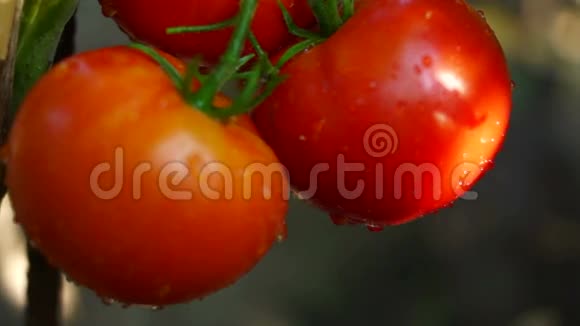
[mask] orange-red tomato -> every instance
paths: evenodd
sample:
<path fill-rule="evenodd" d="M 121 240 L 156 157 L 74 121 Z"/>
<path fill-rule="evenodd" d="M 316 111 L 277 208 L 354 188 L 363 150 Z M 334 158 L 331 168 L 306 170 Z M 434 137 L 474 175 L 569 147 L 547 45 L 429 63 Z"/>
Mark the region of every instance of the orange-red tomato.
<path fill-rule="evenodd" d="M 181 26 L 195 26 L 212 24 L 221 22 L 231 18 L 238 12 L 240 0 L 168 0 L 164 1 L 148 0 L 99 0 L 104 15 L 113 18 L 124 32 L 134 39 L 139 41 L 148 43 L 175 55 L 188 58 L 200 55 L 210 63 L 216 62 L 226 49 L 232 33 L 232 28 L 209 32 L 167 35 L 166 28 Z M 292 41 L 292 37 L 288 31 L 278 4 L 279 0 L 259 0 L 257 9 L 251 26 L 252 30 L 260 44 L 267 52 L 275 51 Z M 315 22 L 314 17 L 308 5 L 307 0 L 282 0 L 281 2 L 289 11 L 298 26 L 308 27 Z M 251 51 L 251 47 L 248 43 L 247 52 Z"/>
<path fill-rule="evenodd" d="M 76 55 L 60 63 L 44 76 L 27 96 L 17 116 L 9 138 L 7 183 L 18 222 L 22 225 L 29 238 L 49 260 L 76 282 L 92 289 L 100 296 L 131 304 L 164 305 L 203 297 L 231 284 L 251 269 L 268 250 L 277 238 L 284 235 L 287 198 L 282 175 L 273 174 L 270 184 L 263 181 L 260 172 L 279 161 L 252 129 L 246 117 L 237 122 L 220 122 L 187 105 L 166 75 L 155 62 L 141 52 L 125 47 L 113 47 Z M 216 105 L 226 105 L 229 100 L 218 96 Z"/>
<path fill-rule="evenodd" d="M 289 77 L 253 114 L 258 129 L 289 171 L 292 185 L 303 196 L 330 212 L 338 223 L 364 223 L 377 230 L 384 226 L 407 222 L 446 206 L 466 192 L 489 169 L 503 141 L 509 122 L 511 107 L 511 81 L 506 61 L 499 43 L 483 17 L 463 0 L 361 0 L 353 17 L 325 42 L 295 57 L 281 71 Z"/>

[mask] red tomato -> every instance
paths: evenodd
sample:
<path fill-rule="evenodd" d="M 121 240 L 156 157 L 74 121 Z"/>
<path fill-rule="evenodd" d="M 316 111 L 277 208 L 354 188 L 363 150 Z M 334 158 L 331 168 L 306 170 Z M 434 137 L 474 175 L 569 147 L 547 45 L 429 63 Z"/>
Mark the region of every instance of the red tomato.
<path fill-rule="evenodd" d="M 50 260 L 73 280 L 94 290 L 100 296 L 131 304 L 164 305 L 203 297 L 234 282 L 252 268 L 268 250 L 276 239 L 284 234 L 287 199 L 282 174 L 273 174 L 271 184 L 261 181 L 259 163 L 267 167 L 278 162 L 271 150 L 252 130 L 247 118 L 225 123 L 215 120 L 186 104 L 163 71 L 151 59 L 140 52 L 124 47 L 114 47 L 80 54 L 58 64 L 38 83 L 26 98 L 16 118 L 9 140 L 7 183 L 17 218 L 31 240 Z M 218 96 L 216 105 L 227 105 L 228 99 Z"/>
<path fill-rule="evenodd" d="M 466 192 L 489 168 L 504 139 L 511 109 L 511 80 L 501 47 L 484 18 L 462 0 L 369 0 L 359 5 L 354 17 L 325 42 L 297 56 L 284 67 L 282 73 L 289 77 L 253 114 L 258 129 L 290 172 L 291 183 L 300 194 L 330 212 L 337 221 L 363 223 L 374 229 L 406 222 L 446 206 Z"/>
<path fill-rule="evenodd" d="M 112 17 L 126 33 L 134 39 L 151 44 L 175 55 L 185 57 L 192 57 L 200 54 L 210 63 L 216 62 L 222 54 L 226 48 L 231 36 L 231 28 L 213 32 L 166 35 L 166 29 L 170 27 L 204 25 L 218 23 L 233 17 L 238 12 L 239 0 L 171 0 L 165 1 L 143 0 L 99 0 L 105 16 Z M 252 25 L 252 30 L 263 48 L 268 52 L 277 50 L 292 40 L 289 34 L 278 5 L 278 0 L 260 0 Z M 308 27 L 314 23 L 314 18 L 306 0 L 281 0 L 299 26 Z M 248 52 L 252 48 L 248 43 Z"/>

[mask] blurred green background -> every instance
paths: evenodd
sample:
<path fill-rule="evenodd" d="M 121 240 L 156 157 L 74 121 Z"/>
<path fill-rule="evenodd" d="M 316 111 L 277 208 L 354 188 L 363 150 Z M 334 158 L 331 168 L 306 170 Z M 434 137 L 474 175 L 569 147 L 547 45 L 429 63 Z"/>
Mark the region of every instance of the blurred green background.
<path fill-rule="evenodd" d="M 105 305 L 89 291 L 67 284 L 63 296 L 65 325 L 127 325 L 295 326 L 342 325 L 450 326 L 580 326 L 580 207 L 578 203 L 580 180 L 580 0 L 487 0 L 472 3 L 483 11 L 503 44 L 516 85 L 512 121 L 507 140 L 494 169 L 476 187 L 480 198 L 475 201 L 460 201 L 453 207 L 415 222 L 376 233 L 357 227 L 335 227 L 324 214 L 304 203 L 293 202 L 289 218 L 289 240 L 276 246 L 254 270 L 234 286 L 198 302 L 165 308 L 159 311 L 136 307 L 125 308 Z M 9 217 L 10 212 L 4 207 L 0 221 L 0 325 L 23 325 L 23 311 L 27 264 L 22 239 Z M 112 22 L 102 17 L 96 0 L 82 0 L 78 13 L 77 49 L 81 51 L 128 42 Z"/>

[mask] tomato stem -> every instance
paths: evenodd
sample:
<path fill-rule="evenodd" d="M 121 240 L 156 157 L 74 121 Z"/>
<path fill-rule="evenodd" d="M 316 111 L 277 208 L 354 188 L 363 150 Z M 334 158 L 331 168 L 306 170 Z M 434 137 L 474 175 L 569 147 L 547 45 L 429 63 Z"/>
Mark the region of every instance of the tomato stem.
<path fill-rule="evenodd" d="M 294 21 L 290 13 L 281 1 L 277 1 L 282 14 L 285 23 L 290 33 L 296 36 L 301 38 L 308 39 L 323 38 L 317 34 L 306 29 L 300 28 Z"/>
<path fill-rule="evenodd" d="M 265 65 L 266 70 L 265 75 L 269 76 L 272 75 L 277 74 L 280 72 L 279 71 L 271 62 L 268 55 L 261 46 L 254 33 L 250 33 L 248 38 L 254 49 L 257 55 L 259 60 Z"/>
<path fill-rule="evenodd" d="M 294 45 L 286 50 L 280 58 L 276 64 L 277 69 L 281 69 L 283 65 L 295 56 L 300 53 L 316 45 L 322 41 L 318 39 L 306 39 Z"/>
<path fill-rule="evenodd" d="M 331 19 L 330 23 L 331 27 L 331 34 L 333 34 L 344 23 L 339 8 L 339 1 L 337 0 L 328 0 L 329 6 L 328 4 L 329 10 L 329 18 Z"/>
<path fill-rule="evenodd" d="M 153 58 L 162 68 L 168 75 L 176 87 L 181 88 L 183 87 L 182 83 L 183 83 L 180 72 L 166 59 L 153 49 L 145 45 L 137 43 L 133 43 L 129 46 L 141 51 Z"/>
<path fill-rule="evenodd" d="M 315 15 L 319 24 L 322 35 L 326 37 L 331 35 L 334 31 L 333 26 L 333 19 L 328 9 L 328 5 L 325 0 L 308 0 L 308 3 Z"/>
<path fill-rule="evenodd" d="M 133 47 L 141 50 L 156 60 L 174 82 L 188 104 L 214 118 L 223 119 L 248 112 L 264 100 L 284 80 L 279 75 L 281 65 L 274 65 L 251 30 L 251 23 L 259 0 L 241 0 L 239 13 L 234 17 L 216 24 L 200 26 L 186 26 L 174 27 L 167 29 L 167 33 L 171 34 L 214 31 L 220 29 L 233 26 L 234 30 L 228 47 L 218 63 L 209 74 L 202 74 L 200 70 L 201 64 L 201 58 L 194 58 L 188 66 L 184 77 L 164 57 L 148 46 L 138 44 L 134 44 Z M 231 79 L 243 81 L 244 87 L 228 108 L 216 108 L 213 104 L 215 97 Z M 313 33 L 307 34 L 315 41 L 300 42 L 297 47 L 291 47 L 292 56 L 309 46 L 324 39 Z M 253 46 L 256 54 L 241 56 L 247 41 Z M 258 58 L 249 71 L 239 72 L 257 55 Z M 194 80 L 198 80 L 201 85 L 197 91 L 193 91 Z M 291 16 L 282 5 L 287 21 L 291 22 Z M 286 55 L 282 58 L 292 58 Z M 306 35 L 308 31 L 301 34 Z"/>
<path fill-rule="evenodd" d="M 354 14 L 355 8 L 355 4 L 354 0 L 343 0 L 343 22 L 345 22 L 351 18 Z"/>
<path fill-rule="evenodd" d="M 198 26 L 183 26 L 171 27 L 166 30 L 167 35 L 168 34 L 194 33 L 214 31 L 231 27 L 235 26 L 238 17 L 236 17 L 220 22 L 213 24 Z"/>
<path fill-rule="evenodd" d="M 213 100 L 216 95 L 237 71 L 241 55 L 247 38 L 250 31 L 250 26 L 257 7 L 257 0 L 241 0 L 240 11 L 238 15 L 234 18 L 236 25 L 230 42 L 226 51 L 220 60 L 219 64 L 211 74 L 207 78 L 198 91 L 192 94 L 187 99 L 189 103 L 203 110 L 213 109 Z"/>
<path fill-rule="evenodd" d="M 294 35 L 307 40 L 318 40 L 322 41 L 326 39 L 336 32 L 342 25 L 354 15 L 355 9 L 355 0 L 308 0 L 308 3 L 314 14 L 318 22 L 320 28 L 320 32 L 316 33 L 300 28 L 293 22 L 292 17 L 283 4 L 279 0 L 279 5 L 282 11 L 283 17 L 289 31 Z"/>

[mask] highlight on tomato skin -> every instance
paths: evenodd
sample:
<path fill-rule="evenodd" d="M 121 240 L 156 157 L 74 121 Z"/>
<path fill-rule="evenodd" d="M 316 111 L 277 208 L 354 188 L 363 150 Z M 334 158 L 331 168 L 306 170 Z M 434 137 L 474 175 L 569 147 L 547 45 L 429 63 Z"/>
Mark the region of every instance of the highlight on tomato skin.
<path fill-rule="evenodd" d="M 359 2 L 355 15 L 325 42 L 295 57 L 281 71 L 288 77 L 252 115 L 260 133 L 288 169 L 292 186 L 304 198 L 326 210 L 338 224 L 361 223 L 374 229 L 408 222 L 445 207 L 463 195 L 475 195 L 467 191 L 490 169 L 503 142 L 509 125 L 512 89 L 510 75 L 502 49 L 493 32 L 481 15 L 464 1 L 448 0 L 368 0 Z"/>
<path fill-rule="evenodd" d="M 104 15 L 113 19 L 125 33 L 135 40 L 150 44 L 172 54 L 181 57 L 190 58 L 201 55 L 209 64 L 216 63 L 224 52 L 231 37 L 231 28 L 216 31 L 200 33 L 187 33 L 167 36 L 166 29 L 171 27 L 184 26 L 195 26 L 219 23 L 231 18 L 238 12 L 239 0 L 168 0 L 164 1 L 148 0 L 99 0 Z M 288 31 L 278 4 L 278 0 L 260 0 L 252 25 L 252 30 L 260 44 L 266 52 L 274 52 L 292 42 L 293 38 Z M 281 0 L 298 26 L 308 28 L 315 24 L 315 20 L 306 0 Z M 248 43 L 246 52 L 252 52 L 252 47 Z"/>
<path fill-rule="evenodd" d="M 286 231 L 285 221 L 288 205 L 284 177 L 272 178 L 271 184 L 264 184 L 260 177 L 253 177 L 249 166 L 268 166 L 279 163 L 274 153 L 256 134 L 247 116 L 224 123 L 208 116 L 185 103 L 169 78 L 151 58 L 136 50 L 126 47 L 112 47 L 78 54 L 59 63 L 38 82 L 26 98 L 17 115 L 9 137 L 7 183 L 17 220 L 29 238 L 48 259 L 72 280 L 95 291 L 99 296 L 124 303 L 160 306 L 202 298 L 232 284 L 252 269 Z M 215 105 L 226 105 L 230 100 L 219 94 Z"/>

